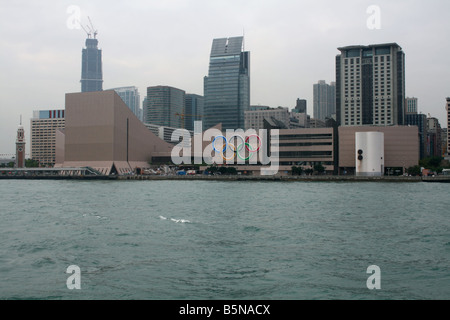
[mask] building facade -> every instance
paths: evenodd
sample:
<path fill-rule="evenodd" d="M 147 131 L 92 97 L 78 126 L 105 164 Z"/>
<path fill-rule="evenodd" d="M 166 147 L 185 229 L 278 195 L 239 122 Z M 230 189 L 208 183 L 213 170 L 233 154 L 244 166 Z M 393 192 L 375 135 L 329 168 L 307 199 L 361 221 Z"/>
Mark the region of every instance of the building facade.
<path fill-rule="evenodd" d="M 443 154 L 441 136 L 441 126 L 438 119 L 430 116 L 427 120 L 427 157 L 441 157 Z"/>
<path fill-rule="evenodd" d="M 418 99 L 416 98 L 406 98 L 405 103 L 405 115 L 412 114 L 417 114 L 418 110 Z"/>
<path fill-rule="evenodd" d="M 447 99 L 446 97 L 446 102 L 447 120 L 447 154 L 450 158 L 450 97 L 449 97 Z"/>
<path fill-rule="evenodd" d="M 407 114 L 405 115 L 406 123 L 404 124 L 411 126 L 417 126 L 418 128 L 419 141 L 420 155 L 420 159 L 423 159 L 427 157 L 427 146 L 428 126 L 427 119 L 426 115 L 422 114 L 416 114 L 418 113 L 414 114 Z"/>
<path fill-rule="evenodd" d="M 269 120 L 272 118 L 282 122 L 286 128 L 290 128 L 290 111 L 286 108 L 280 107 L 276 108 L 265 107 L 257 110 L 245 111 L 245 130 L 252 129 L 258 130 L 264 128 L 264 118 Z"/>
<path fill-rule="evenodd" d="M 22 121 L 21 121 L 17 131 L 16 144 L 15 168 L 24 168 L 25 166 L 25 145 L 26 147 L 24 128 L 22 125 Z"/>
<path fill-rule="evenodd" d="M 307 100 L 298 98 L 296 102 L 296 105 L 292 111 L 298 113 L 307 113 Z"/>
<path fill-rule="evenodd" d="M 183 117 L 184 123 L 184 128 L 188 130 L 194 130 L 194 121 L 203 121 L 204 105 L 204 97 L 196 94 L 185 94 L 185 113 Z"/>
<path fill-rule="evenodd" d="M 291 171 L 293 166 L 301 167 L 303 169 L 313 169 L 315 165 L 320 164 L 324 167 L 326 172 L 333 173 L 335 169 L 335 161 L 337 155 L 335 151 L 335 136 L 333 128 L 306 128 L 303 129 L 279 130 L 279 158 L 280 172 L 287 172 Z"/>
<path fill-rule="evenodd" d="M 338 128 L 338 144 L 339 174 L 356 174 L 357 160 L 358 151 L 356 148 L 356 133 L 361 132 L 380 132 L 384 134 L 384 174 L 388 175 L 397 171 L 400 175 L 405 172 L 407 168 L 418 165 L 419 161 L 419 150 L 418 127 L 414 126 L 391 126 L 387 127 L 375 126 L 346 126 L 342 126 Z"/>
<path fill-rule="evenodd" d="M 335 82 L 331 82 L 331 84 L 327 84 L 324 80 L 320 80 L 317 84 L 314 84 L 313 89 L 313 96 L 314 106 L 313 104 L 314 112 L 314 118 L 320 120 L 324 121 L 328 118 L 332 118 L 336 113 L 336 89 Z"/>
<path fill-rule="evenodd" d="M 185 111 L 185 91 L 183 90 L 168 86 L 153 86 L 147 88 L 146 104 L 143 111 L 144 115 L 144 123 L 167 127 L 182 128 L 184 124 L 183 118 Z"/>
<path fill-rule="evenodd" d="M 86 41 L 86 47 L 82 51 L 82 63 L 81 86 L 81 92 L 89 92 L 102 91 L 103 80 L 102 67 L 102 50 L 98 48 L 98 40 L 94 38 L 87 38 Z"/>
<path fill-rule="evenodd" d="M 142 121 L 142 112 L 141 108 L 140 95 L 137 87 L 133 86 L 130 86 L 126 87 L 122 87 L 110 89 L 115 91 L 122 99 L 127 105 L 134 114 Z"/>
<path fill-rule="evenodd" d="M 243 50 L 244 37 L 226 38 L 214 39 L 211 50 L 208 75 L 204 79 L 204 96 L 205 100 L 204 111 L 205 118 L 204 119 L 205 127 L 209 128 L 221 123 L 224 130 L 229 129 L 243 129 L 245 125 L 245 111 L 249 110 L 250 102 L 250 53 Z"/>
<path fill-rule="evenodd" d="M 31 120 L 31 137 L 30 141 L 31 149 L 31 159 L 39 161 L 40 166 L 54 166 L 56 161 L 56 134 L 57 130 L 65 128 L 65 110 L 39 110 L 33 112 L 33 117 Z"/>
<path fill-rule="evenodd" d="M 400 46 L 395 43 L 364 46 L 352 46 L 337 48 L 341 52 L 336 58 L 336 103 L 337 123 L 342 126 L 357 126 L 366 125 L 387 126 L 404 124 L 405 84 L 405 55 Z"/>
<path fill-rule="evenodd" d="M 61 167 L 90 167 L 106 175 L 115 174 L 126 174 L 139 168 L 148 168 L 151 162 L 155 162 L 159 158 L 170 159 L 171 151 L 174 146 L 157 137 L 135 116 L 114 90 L 109 91 L 82 93 L 66 93 L 66 110 L 65 114 L 66 120 L 65 130 L 58 130 L 58 143 L 57 147 L 59 160 L 56 166 Z"/>

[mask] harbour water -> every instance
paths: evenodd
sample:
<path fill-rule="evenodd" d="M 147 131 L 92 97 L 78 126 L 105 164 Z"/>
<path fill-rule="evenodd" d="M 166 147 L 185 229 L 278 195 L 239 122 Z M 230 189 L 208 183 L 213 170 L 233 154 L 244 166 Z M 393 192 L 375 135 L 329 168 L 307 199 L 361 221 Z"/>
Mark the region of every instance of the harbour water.
<path fill-rule="evenodd" d="M 450 185 L 441 183 L 329 182 L 183 181 L 93 181 L 59 180 L 0 180 L 0 299 L 136 299 L 167 300 L 181 299 L 282 300 L 319 299 L 450 299 Z M 68 290 L 66 269 L 72 265 L 79 266 L 81 289 Z M 367 288 L 367 268 L 372 265 L 379 266 L 381 290 Z"/>

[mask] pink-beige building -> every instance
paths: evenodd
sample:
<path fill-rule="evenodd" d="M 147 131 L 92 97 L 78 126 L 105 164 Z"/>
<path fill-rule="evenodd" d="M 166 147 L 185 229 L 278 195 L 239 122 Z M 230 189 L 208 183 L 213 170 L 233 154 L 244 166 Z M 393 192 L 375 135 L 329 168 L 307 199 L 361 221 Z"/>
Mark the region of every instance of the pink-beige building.
<path fill-rule="evenodd" d="M 348 174 L 353 174 L 357 164 L 356 136 L 356 132 L 380 132 L 384 133 L 384 168 L 403 168 L 403 171 L 408 168 L 418 165 L 420 156 L 419 149 L 419 134 L 417 126 L 388 126 L 384 127 L 378 126 L 356 126 L 354 127 L 339 127 L 338 131 L 339 141 L 339 173 L 343 175 L 345 171 Z"/>
<path fill-rule="evenodd" d="M 56 167 L 91 167 L 107 175 L 115 173 L 122 174 L 141 168 L 148 168 L 153 160 L 158 158 L 170 161 L 171 151 L 174 146 L 164 141 L 148 130 L 145 126 L 133 113 L 114 90 L 94 92 L 74 93 L 66 93 L 65 110 L 65 129 L 56 132 Z"/>

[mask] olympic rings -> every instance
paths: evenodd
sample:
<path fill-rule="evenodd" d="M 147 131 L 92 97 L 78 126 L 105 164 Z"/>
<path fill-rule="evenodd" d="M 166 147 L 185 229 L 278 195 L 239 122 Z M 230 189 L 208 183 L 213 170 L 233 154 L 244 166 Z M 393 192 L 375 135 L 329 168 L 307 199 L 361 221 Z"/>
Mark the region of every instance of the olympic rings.
<path fill-rule="evenodd" d="M 255 151 L 251 151 L 248 147 L 247 145 L 246 148 L 249 152 L 258 152 L 262 146 L 262 143 L 261 138 L 257 135 L 256 134 L 248 136 L 246 140 L 244 141 L 247 143 L 248 143 L 250 138 L 252 137 L 256 137 L 258 140 L 258 147 Z"/>
<path fill-rule="evenodd" d="M 221 135 L 215 137 L 212 143 L 213 150 L 218 153 L 222 155 L 223 160 L 228 161 L 232 160 L 238 156 L 240 160 L 246 161 L 250 160 L 253 156 L 253 154 L 257 152 L 261 149 L 262 145 L 262 140 L 258 135 L 254 134 L 249 136 L 245 139 L 241 136 L 236 134 L 236 135 L 231 136 L 228 141 L 225 136 Z M 249 141 L 251 137 L 256 137 L 258 141 L 258 146 L 255 150 L 252 146 Z M 218 150 L 216 147 L 216 139 L 222 139 L 224 143 L 222 150 Z M 249 157 L 243 157 L 240 152 L 244 147 L 249 153 Z M 237 148 L 232 142 L 235 137 L 241 140 L 241 142 Z M 226 153 L 229 148 L 232 152 L 232 157 L 226 157 L 225 153 Z"/>

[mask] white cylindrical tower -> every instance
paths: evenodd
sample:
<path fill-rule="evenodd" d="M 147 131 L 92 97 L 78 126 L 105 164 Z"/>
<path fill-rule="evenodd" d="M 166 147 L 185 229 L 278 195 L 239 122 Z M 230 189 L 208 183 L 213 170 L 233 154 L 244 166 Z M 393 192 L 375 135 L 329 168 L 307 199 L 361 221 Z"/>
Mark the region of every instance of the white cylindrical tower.
<path fill-rule="evenodd" d="M 355 141 L 356 173 L 357 176 L 380 176 L 384 174 L 384 133 L 380 132 L 355 132 Z"/>

